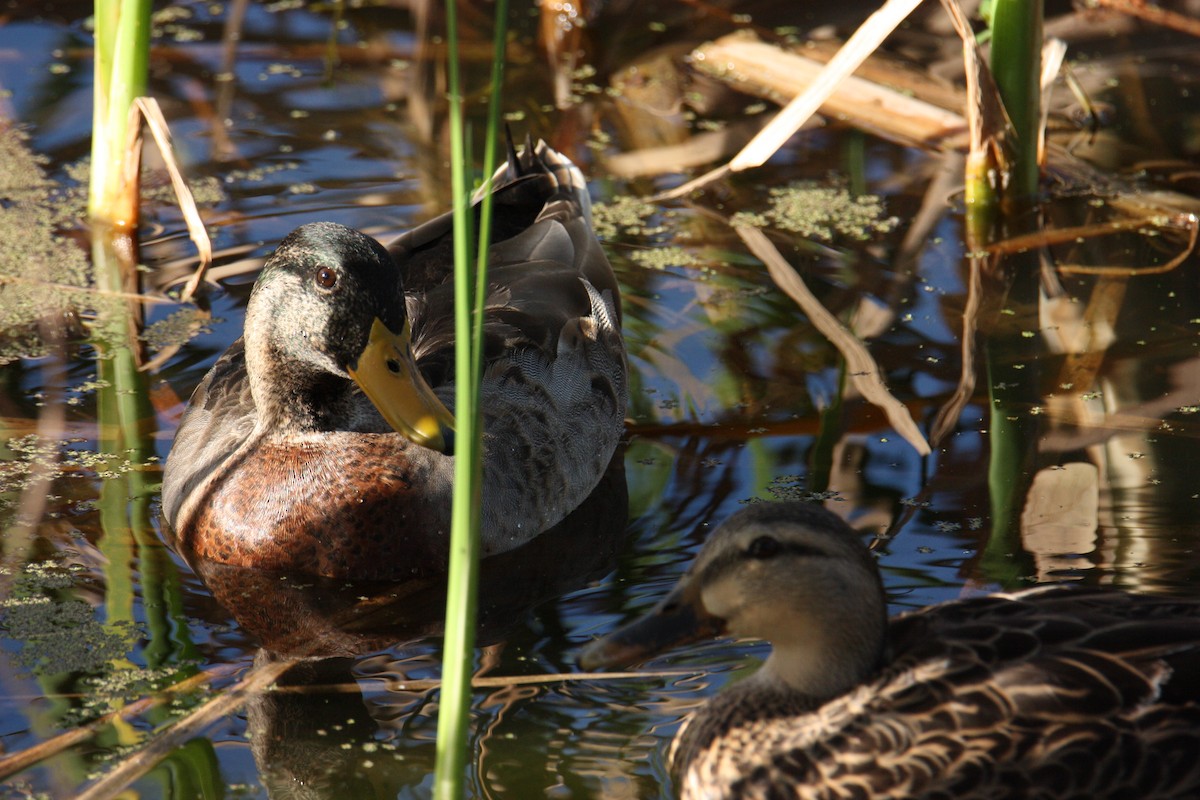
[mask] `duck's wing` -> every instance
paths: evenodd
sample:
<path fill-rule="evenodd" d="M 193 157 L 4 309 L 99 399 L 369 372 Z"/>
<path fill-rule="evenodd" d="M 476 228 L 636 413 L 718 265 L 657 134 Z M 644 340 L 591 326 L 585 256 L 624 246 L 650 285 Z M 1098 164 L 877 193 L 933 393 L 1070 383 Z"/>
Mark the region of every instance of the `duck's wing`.
<path fill-rule="evenodd" d="M 1098 591 L 1053 589 L 953 602 L 907 615 L 893 622 L 892 638 L 896 660 L 878 679 L 811 712 L 779 718 L 768 715 L 736 727 L 723 738 L 746 746 L 721 753 L 721 739 L 709 736 L 693 750 L 683 786 L 683 797 L 703 797 L 704 788 L 726 783 L 721 798 L 773 797 L 786 788 L 787 796 L 819 798 L 855 796 L 851 787 L 870 787 L 865 796 L 883 798 L 1194 797 L 1200 794 L 1200 602 Z"/>
<path fill-rule="evenodd" d="M 179 514 L 184 504 L 200 487 L 253 433 L 257 420 L 257 411 L 250 392 L 244 355 L 244 341 L 240 338 L 221 356 L 196 388 L 181 419 L 163 475 L 162 508 L 165 518 L 172 527 L 177 525 Z"/>
<path fill-rule="evenodd" d="M 610 291 L 619 317 L 620 307 L 617 282 L 593 230 L 590 199 L 582 172 L 568 159 L 544 143 L 528 142 L 519 156 L 509 139 L 509 159 L 477 194 L 472 205 L 473 229 L 479 231 L 482 195 L 490 186 L 493 198 L 490 245 L 491 264 L 510 264 L 550 258 L 571 263 L 601 292 Z M 406 291 L 419 296 L 449 281 L 453 268 L 453 212 L 446 212 L 395 238 L 386 248 L 405 272 Z M 572 250 L 565 251 L 560 240 L 564 233 Z M 553 220 L 557 225 L 543 224 Z"/>
<path fill-rule="evenodd" d="M 446 212 L 399 236 L 387 245 L 388 251 L 405 272 L 405 286 L 407 293 L 420 295 L 446 283 L 452 276 L 454 259 L 453 250 L 453 212 Z M 503 242 L 525 231 L 537 220 L 545 201 L 553 191 L 553 184 L 544 174 L 519 177 L 497 189 L 494 196 L 491 239 L 493 243 Z M 472 208 L 474 230 L 479 231 L 480 206 L 476 203 Z"/>
<path fill-rule="evenodd" d="M 489 253 L 488 296 L 485 302 L 485 358 L 488 363 L 516 350 L 532 348 L 555 360 L 564 328 L 595 317 L 592 292 L 600 295 L 616 325 L 620 323 L 620 297 L 614 273 L 591 227 L 590 201 L 582 174 L 569 160 L 541 142 L 528 145 L 520 156 L 510 153 L 509 161 L 494 177 L 493 231 Z M 452 379 L 454 323 L 452 283 L 448 279 L 452 262 L 453 217 L 447 213 L 395 239 L 387 248 L 405 274 L 414 353 L 423 372 L 435 388 Z M 615 352 L 612 357 L 623 359 L 623 352 Z"/>

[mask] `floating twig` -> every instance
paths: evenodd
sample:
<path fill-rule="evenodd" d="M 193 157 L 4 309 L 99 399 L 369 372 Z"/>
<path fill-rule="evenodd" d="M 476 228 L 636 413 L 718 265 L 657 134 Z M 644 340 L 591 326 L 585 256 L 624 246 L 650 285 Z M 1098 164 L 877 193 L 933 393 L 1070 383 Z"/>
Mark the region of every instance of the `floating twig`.
<path fill-rule="evenodd" d="M 212 262 L 212 246 L 191 191 L 176 162 L 168 126 L 157 101 L 151 97 L 137 97 L 130 111 L 131 119 L 129 140 L 127 144 L 129 158 L 125 161 L 135 181 L 139 165 L 143 136 L 139 118 L 144 119 L 161 153 L 166 167 L 190 237 L 198 250 L 200 262 L 181 294 L 180 301 L 187 302 L 193 296 L 208 267 Z"/>
<path fill-rule="evenodd" d="M 775 153 L 820 107 L 854 71 L 917 6 L 921 0 L 889 0 L 861 25 L 832 59 L 823 67 L 813 83 L 797 96 L 726 165 L 720 167 L 673 190 L 656 195 L 655 200 L 679 198 L 734 171 L 740 171 L 761 165 Z"/>
<path fill-rule="evenodd" d="M 907 408 L 890 393 L 881 376 L 881 370 L 862 342 L 831 314 L 809 290 L 800 276 L 761 230 L 747 226 L 734 226 L 735 231 L 754 255 L 763 261 L 775 283 L 799 305 L 813 324 L 838 350 L 847 361 L 849 377 L 864 398 L 885 412 L 892 427 L 922 455 L 928 455 L 931 451 L 929 444 L 920 431 Z"/>
<path fill-rule="evenodd" d="M 235 667 L 224 665 L 199 673 L 159 691 L 156 695 L 143 698 L 81 725 L 75 727 L 26 749 L 8 754 L 0 759 L 0 779 L 13 775 L 88 739 L 105 726 L 118 720 L 128 721 L 163 703 L 168 697 L 199 688 L 233 671 Z M 50 699 L 50 695 L 43 695 L 43 699 Z"/>

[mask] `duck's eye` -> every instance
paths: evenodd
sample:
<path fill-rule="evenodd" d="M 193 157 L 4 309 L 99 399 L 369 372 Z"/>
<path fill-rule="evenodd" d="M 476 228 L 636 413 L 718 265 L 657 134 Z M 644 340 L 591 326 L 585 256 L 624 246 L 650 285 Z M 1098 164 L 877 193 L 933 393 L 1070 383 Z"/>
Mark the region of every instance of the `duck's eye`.
<path fill-rule="evenodd" d="M 314 279 L 316 283 L 320 288 L 328 290 L 333 288 L 336 284 L 338 280 L 338 274 L 333 270 L 326 267 L 317 271 Z"/>
<path fill-rule="evenodd" d="M 778 540 L 770 536 L 760 536 L 752 541 L 746 549 L 746 555 L 751 558 L 760 559 L 765 559 L 772 558 L 780 552 L 782 547 Z"/>

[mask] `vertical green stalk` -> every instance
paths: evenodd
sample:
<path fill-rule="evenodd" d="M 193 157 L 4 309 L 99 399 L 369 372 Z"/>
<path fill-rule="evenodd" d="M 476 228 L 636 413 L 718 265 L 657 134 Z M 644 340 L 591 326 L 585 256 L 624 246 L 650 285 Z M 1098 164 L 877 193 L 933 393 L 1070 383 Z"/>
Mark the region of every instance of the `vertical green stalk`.
<path fill-rule="evenodd" d="M 1039 365 L 1043 358 L 1039 337 L 1025 337 L 1025 332 L 1036 329 L 1039 287 L 1036 252 L 1028 252 L 1011 255 L 1004 267 L 1013 275 L 1004 303 L 1012 314 L 1002 314 L 984 344 L 989 396 L 988 440 L 989 444 L 988 482 L 991 517 L 991 532 L 980 563 L 983 574 L 1007 588 L 1017 585 L 1021 577 L 1030 574 L 1029 558 L 1022 549 L 1020 534 L 1020 518 L 1037 466 L 1037 446 L 1041 436 L 1040 418 L 1032 411 L 1041 401 L 1041 381 Z"/>
<path fill-rule="evenodd" d="M 1032 411 L 1041 396 L 1037 373 L 1038 353 L 1030 347 L 1037 341 L 1024 338 L 1024 331 L 1036 327 L 1038 296 L 1037 258 L 1028 253 L 1010 258 L 1006 264 L 1013 279 L 1005 303 L 1016 312 L 1013 318 L 1002 317 L 985 344 L 990 401 L 988 482 L 993 527 L 980 564 L 985 573 L 1005 586 L 1012 586 L 1028 573 L 1028 558 L 1020 547 L 1020 516 L 1034 474 L 1039 427 Z M 1039 180 L 1038 150 L 1043 0 L 996 0 L 993 12 L 991 65 L 996 84 L 1017 139 L 1009 149 L 1016 161 L 1009 168 L 1009 180 L 1001 200 L 1008 234 L 1023 230 L 1033 223 L 1030 216 L 1017 213 L 1031 206 L 1037 195 Z M 979 231 L 968 228 L 969 238 L 978 237 Z"/>
<path fill-rule="evenodd" d="M 1039 172 L 1037 160 L 1038 129 L 1040 114 L 1040 79 L 1043 32 L 1043 0 L 996 0 L 993 14 L 991 66 L 1001 98 L 1016 134 L 1016 162 L 1007 196 L 1019 205 L 1027 203 L 1037 194 Z"/>
<path fill-rule="evenodd" d="M 491 68 L 491 85 L 487 113 L 487 132 L 484 151 L 483 174 L 486 181 L 490 179 L 496 167 L 500 112 L 507 38 L 507 23 L 508 0 L 496 0 L 493 45 L 493 56 Z M 492 187 L 488 187 L 481 201 L 479 246 L 477 257 L 474 313 L 475 323 L 472 340 L 473 354 L 472 369 L 476 375 L 482 375 L 483 331 L 483 314 L 487 288 L 488 249 L 490 245 L 493 196 Z"/>
<path fill-rule="evenodd" d="M 442 682 L 439 710 L 434 796 L 440 800 L 454 800 L 463 797 L 466 771 L 478 576 L 481 493 L 481 428 L 479 410 L 479 383 L 482 373 L 482 315 L 486 291 L 487 244 L 490 239 L 491 193 L 486 193 L 482 204 L 475 281 L 471 279 L 472 218 L 463 119 L 463 97 L 459 71 L 456 3 L 452 0 L 446 5 L 447 23 L 450 139 L 454 225 L 456 343 L 455 472 Z M 497 54 L 494 58 L 484 173 L 490 176 L 495 160 L 506 9 L 504 1 L 497 4 L 496 28 Z"/>
<path fill-rule="evenodd" d="M 123 185 L 123 166 L 130 109 L 135 98 L 144 95 L 147 87 L 151 12 L 151 0 L 95 0 L 95 31 L 93 131 L 88 212 L 91 218 L 104 221 L 121 228 L 136 226 L 137 202 L 136 187 Z"/>
<path fill-rule="evenodd" d="M 448 577 L 442 683 L 440 695 L 434 796 L 439 800 L 454 800 L 463 796 L 470 704 L 470 676 L 473 663 L 474 631 L 479 552 L 479 519 L 481 488 L 479 417 L 471 317 L 474 289 L 469 276 L 471 228 L 469 189 L 466 173 L 462 91 L 459 70 L 456 1 L 446 3 L 448 54 L 450 148 L 454 213 L 453 244 L 455 263 L 456 397 L 455 466 L 449 572 Z"/>

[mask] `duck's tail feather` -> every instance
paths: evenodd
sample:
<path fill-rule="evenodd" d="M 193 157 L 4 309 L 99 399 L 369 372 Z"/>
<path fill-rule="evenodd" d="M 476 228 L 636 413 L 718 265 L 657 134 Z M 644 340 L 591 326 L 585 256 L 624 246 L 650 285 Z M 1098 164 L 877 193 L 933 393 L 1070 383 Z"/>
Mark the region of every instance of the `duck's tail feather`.
<path fill-rule="evenodd" d="M 478 188 L 472 198 L 473 203 L 478 203 L 487 192 L 497 192 L 509 185 L 536 175 L 547 175 L 552 181 L 551 195 L 562 193 L 577 204 L 584 219 L 591 225 L 591 204 L 586 182 L 582 173 L 570 159 L 552 148 L 543 140 L 534 141 L 528 132 L 522 151 L 517 152 L 511 129 L 506 125 L 506 162 L 497 169 L 490 180 Z"/>

